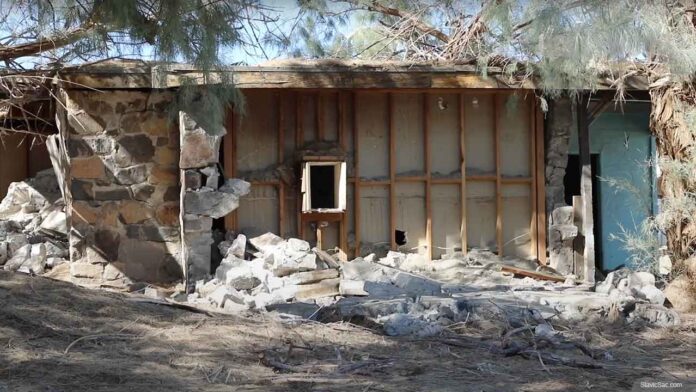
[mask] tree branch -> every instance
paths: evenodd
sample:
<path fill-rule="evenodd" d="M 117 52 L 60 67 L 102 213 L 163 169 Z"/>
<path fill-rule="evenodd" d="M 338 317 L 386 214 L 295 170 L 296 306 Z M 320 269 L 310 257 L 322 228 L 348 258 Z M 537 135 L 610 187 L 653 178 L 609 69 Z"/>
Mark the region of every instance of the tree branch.
<path fill-rule="evenodd" d="M 77 28 L 49 37 L 41 38 L 36 41 L 9 47 L 0 47 L 0 61 L 7 61 L 22 57 L 34 55 L 47 51 L 52 50 L 72 44 L 85 36 L 91 31 L 94 25 L 91 24 Z"/>
<path fill-rule="evenodd" d="M 443 42 L 444 43 L 448 43 L 450 39 L 448 35 L 428 24 L 421 21 L 419 17 L 409 12 L 391 7 L 387 7 L 375 0 L 372 0 L 367 7 L 367 10 L 375 12 L 379 12 L 386 15 L 395 16 L 400 18 L 409 20 L 418 30 L 425 34 L 430 35 Z M 358 6 L 358 1 L 354 0 L 348 0 L 349 3 Z"/>

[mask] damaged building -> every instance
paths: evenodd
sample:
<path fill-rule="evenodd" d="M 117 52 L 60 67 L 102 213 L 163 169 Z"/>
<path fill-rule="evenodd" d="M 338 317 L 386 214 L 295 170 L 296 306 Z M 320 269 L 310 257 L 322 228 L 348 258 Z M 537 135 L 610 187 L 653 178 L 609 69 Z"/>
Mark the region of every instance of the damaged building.
<path fill-rule="evenodd" d="M 649 129 L 645 87 L 638 80 L 630 89 L 632 97 L 620 107 L 614 104 L 610 85 L 583 102 L 560 97 L 547 102 L 538 96 L 533 80 L 515 80 L 493 68 L 485 78 L 472 66 L 287 61 L 282 63 L 234 68 L 231 74 L 245 101 L 229 111 L 223 124 L 211 124 L 194 111 L 172 110 L 180 87 L 205 79 L 201 73 L 187 66 L 108 62 L 64 70 L 54 88 L 58 102 L 51 106 L 56 126 L 45 153 L 18 142 L 4 144 L 0 161 L 0 189 L 38 172 L 31 165 L 50 168 L 61 181 L 66 221 L 66 259 L 72 281 L 86 286 L 127 287 L 135 283 L 184 284 L 189 294 L 218 273 L 218 280 L 229 280 L 228 271 L 241 260 L 266 260 L 277 278 L 299 273 L 292 282 L 315 286 L 288 294 L 287 298 L 316 298 L 326 295 L 365 295 L 369 290 L 354 277 L 342 279 L 337 273 L 319 271 L 357 258 L 397 267 L 412 263 L 411 272 L 457 259 L 480 265 L 492 260 L 503 261 L 510 275 L 593 284 L 598 271 L 609 271 L 624 265 L 628 258 L 620 244 L 609 237 L 621 227 L 633 227 L 656 211 L 657 196 L 654 190 L 655 173 L 649 164 L 656 152 Z M 615 188 L 603 177 L 630 184 L 642 192 L 635 194 Z M 238 279 L 240 291 L 255 289 L 262 279 Z M 448 279 L 453 282 L 469 282 L 465 268 Z M 20 248 L 13 244 L 2 262 L 11 261 Z M 56 205 L 54 198 L 38 209 Z"/>

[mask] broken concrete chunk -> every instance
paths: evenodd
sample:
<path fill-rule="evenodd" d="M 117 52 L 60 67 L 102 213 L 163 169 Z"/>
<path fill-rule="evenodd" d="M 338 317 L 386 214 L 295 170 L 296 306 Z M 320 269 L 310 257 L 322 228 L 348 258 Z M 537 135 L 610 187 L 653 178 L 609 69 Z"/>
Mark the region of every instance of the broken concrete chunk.
<path fill-rule="evenodd" d="M 294 252 L 288 250 L 281 246 L 276 247 L 266 246 L 264 247 L 269 250 L 264 252 L 264 258 L 269 267 L 269 268 L 274 275 L 280 277 L 303 271 L 309 271 L 317 269 L 316 259 L 316 255 L 312 253 Z"/>
<path fill-rule="evenodd" d="M 258 286 L 262 281 L 256 277 L 252 268 L 252 265 L 244 260 L 232 257 L 224 260 L 216 270 L 215 277 L 221 282 L 237 290 L 247 290 Z"/>
<path fill-rule="evenodd" d="M 244 234 L 239 234 L 232 243 L 227 252 L 224 256 L 231 255 L 243 259 L 245 255 L 246 245 L 247 239 Z"/>
<path fill-rule="evenodd" d="M 406 255 L 399 252 L 389 251 L 385 257 L 379 259 L 377 262 L 384 265 L 395 268 L 399 268 L 402 263 L 406 260 Z"/>
<path fill-rule="evenodd" d="M 233 179 L 226 179 L 225 182 L 219 189 L 220 192 L 231 194 L 234 194 L 240 197 L 249 194 L 251 185 L 249 182 L 239 179 L 231 178 Z"/>
<path fill-rule="evenodd" d="M 653 285 L 644 285 L 635 293 L 637 298 L 641 298 L 646 300 L 653 304 L 663 305 L 666 297 L 664 293 Z"/>
<path fill-rule="evenodd" d="M 285 242 L 282 238 L 272 233 L 268 232 L 260 236 L 249 239 L 249 243 L 253 246 L 260 251 L 265 252 L 271 252 Z"/>
<path fill-rule="evenodd" d="M 640 321 L 648 323 L 648 324 L 660 327 L 667 327 L 679 325 L 680 321 L 679 315 L 674 310 L 663 307 L 665 306 L 649 303 L 636 303 L 633 311 L 629 315 L 629 321 Z"/>
<path fill-rule="evenodd" d="M 289 275 L 284 278 L 285 284 L 293 284 L 300 285 L 318 282 L 326 279 L 330 279 L 337 278 L 339 274 L 338 270 L 332 269 L 327 269 L 323 270 L 316 270 L 303 272 L 299 272 Z"/>
<path fill-rule="evenodd" d="M 351 280 L 341 279 L 339 286 L 339 294 L 345 296 L 366 296 L 370 294 L 365 290 L 365 281 L 357 280 Z"/>
<path fill-rule="evenodd" d="M 303 252 L 305 253 L 310 251 L 310 244 L 306 241 L 294 238 L 291 238 L 287 240 L 286 250 L 293 252 Z"/>
<path fill-rule="evenodd" d="M 28 259 L 22 264 L 18 270 L 19 272 L 28 273 L 39 274 L 43 272 L 45 267 L 46 261 L 46 248 L 44 244 L 35 244 L 31 246 L 31 251 Z"/>
<path fill-rule="evenodd" d="M 9 257 L 9 251 L 8 244 L 5 242 L 0 242 L 0 265 L 4 265 L 7 261 Z"/>
<path fill-rule="evenodd" d="M 422 277 L 402 272 L 399 272 L 393 280 L 393 284 L 409 293 L 424 295 L 431 295 L 440 294 L 442 291 L 441 284 L 435 281 Z"/>
<path fill-rule="evenodd" d="M 339 289 L 340 279 L 336 278 L 337 279 L 327 279 L 316 283 L 303 285 L 291 286 L 296 288 L 295 298 L 299 300 L 305 300 L 339 295 Z"/>
<path fill-rule="evenodd" d="M 53 209 L 43 220 L 39 228 L 40 231 L 49 235 L 60 236 L 65 238 L 68 234 L 67 218 L 66 213 L 58 209 Z"/>
<path fill-rule="evenodd" d="M 638 271 L 640 272 L 634 272 L 628 275 L 628 284 L 629 288 L 634 289 L 639 289 L 645 286 L 654 286 L 656 281 L 654 275 L 648 272 Z"/>
<path fill-rule="evenodd" d="M 17 271 L 25 262 L 30 256 L 32 251 L 32 244 L 26 244 L 13 253 L 11 258 L 5 263 L 4 268 L 7 271 Z"/>

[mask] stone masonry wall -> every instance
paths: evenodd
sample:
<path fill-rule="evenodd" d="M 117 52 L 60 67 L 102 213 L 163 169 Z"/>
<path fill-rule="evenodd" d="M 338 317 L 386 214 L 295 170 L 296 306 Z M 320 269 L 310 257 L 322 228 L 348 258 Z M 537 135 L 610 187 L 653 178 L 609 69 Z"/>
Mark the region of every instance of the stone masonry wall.
<path fill-rule="evenodd" d="M 69 202 L 71 275 L 76 283 L 90 285 L 123 286 L 139 281 L 158 283 L 182 281 L 179 210 L 179 142 L 178 125 L 170 121 L 168 110 L 174 93 L 154 90 L 149 92 L 129 90 L 94 91 L 68 90 L 64 96 L 67 114 L 66 145 L 70 163 L 69 176 L 71 198 Z"/>

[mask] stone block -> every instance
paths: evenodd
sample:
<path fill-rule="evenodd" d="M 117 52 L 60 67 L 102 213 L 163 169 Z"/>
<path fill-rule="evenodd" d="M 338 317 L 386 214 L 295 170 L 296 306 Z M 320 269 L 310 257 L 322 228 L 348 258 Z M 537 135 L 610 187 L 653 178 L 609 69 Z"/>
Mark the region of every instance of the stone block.
<path fill-rule="evenodd" d="M 155 152 L 154 161 L 157 165 L 168 167 L 176 167 L 178 162 L 179 154 L 178 150 L 173 149 L 168 147 L 158 147 Z M 163 138 L 158 138 L 157 144 L 159 140 Z"/>
<path fill-rule="evenodd" d="M 124 277 L 122 270 L 125 267 L 123 263 L 117 262 L 107 264 L 104 268 L 103 274 L 103 278 L 108 281 L 111 280 L 115 280 L 120 279 Z"/>
<path fill-rule="evenodd" d="M 178 185 L 174 185 L 172 186 L 168 186 L 162 196 L 162 200 L 167 202 L 174 201 L 178 202 L 180 199 L 180 189 Z"/>
<path fill-rule="evenodd" d="M 143 202 L 131 200 L 125 200 L 120 204 L 119 211 L 119 217 L 121 221 L 126 224 L 132 224 L 141 223 L 151 218 L 152 216 L 151 210 L 149 206 Z"/>
<path fill-rule="evenodd" d="M 116 169 L 112 172 L 116 180 L 117 184 L 124 185 L 132 185 L 141 183 L 145 182 L 148 178 L 148 168 L 146 164 L 140 164 L 124 168 Z"/>
<path fill-rule="evenodd" d="M 152 161 L 155 152 L 155 148 L 150 137 L 143 135 L 127 135 L 129 136 L 124 136 L 117 140 L 117 145 L 115 156 L 116 161 L 120 166 L 125 167 L 140 163 L 147 163 Z"/>
<path fill-rule="evenodd" d="M 131 199 L 131 194 L 128 188 L 124 186 L 96 187 L 96 186 L 92 188 L 93 194 L 93 199 L 99 201 L 118 201 Z"/>
<path fill-rule="evenodd" d="M 409 293 L 423 295 L 434 295 L 442 293 L 441 284 L 433 280 L 418 276 L 402 272 L 399 272 L 394 278 L 392 283 L 397 287 L 402 289 Z"/>
<path fill-rule="evenodd" d="M 9 251 L 8 244 L 5 242 L 0 242 L 0 265 L 4 265 L 7 261 L 9 257 Z"/>
<path fill-rule="evenodd" d="M 21 247 L 12 253 L 12 257 L 4 264 L 4 270 L 9 271 L 16 271 L 28 260 L 31 255 L 32 249 L 32 244 L 26 244 Z"/>
<path fill-rule="evenodd" d="M 160 166 L 156 166 L 152 168 L 148 181 L 152 184 L 161 185 L 174 185 L 178 184 L 179 176 L 179 171 L 175 168 L 168 168 Z"/>
<path fill-rule="evenodd" d="M 564 206 L 562 207 L 558 207 L 553 210 L 551 215 L 552 217 L 552 225 L 572 225 L 574 221 L 574 212 L 572 206 Z M 562 174 L 565 175 L 565 173 Z"/>
<path fill-rule="evenodd" d="M 203 183 L 202 177 L 201 173 L 196 170 L 190 169 L 185 171 L 184 180 L 184 185 L 186 189 L 196 190 L 202 187 Z"/>
<path fill-rule="evenodd" d="M 130 187 L 130 192 L 134 200 L 143 201 L 148 201 L 152 196 L 155 190 L 155 186 L 148 184 L 136 184 Z"/>
<path fill-rule="evenodd" d="M 221 139 L 224 134 L 224 130 L 220 133 L 213 131 L 209 132 L 199 127 L 185 112 L 180 112 L 180 150 L 179 167 L 183 169 L 200 168 L 218 163 Z"/>
<path fill-rule="evenodd" d="M 206 216 L 214 218 L 221 218 L 238 208 L 239 204 L 239 195 L 224 192 L 212 191 L 202 191 L 186 191 L 184 198 L 184 208 L 186 213 L 190 214 Z"/>
<path fill-rule="evenodd" d="M 100 179 L 105 177 L 105 167 L 101 157 L 93 156 L 89 158 L 74 158 L 70 160 L 70 174 L 72 178 L 83 179 Z"/>
<path fill-rule="evenodd" d="M 161 225 L 168 226 L 179 226 L 179 221 L 180 209 L 178 204 L 163 204 L 158 207 L 155 214 L 157 220 Z"/>

